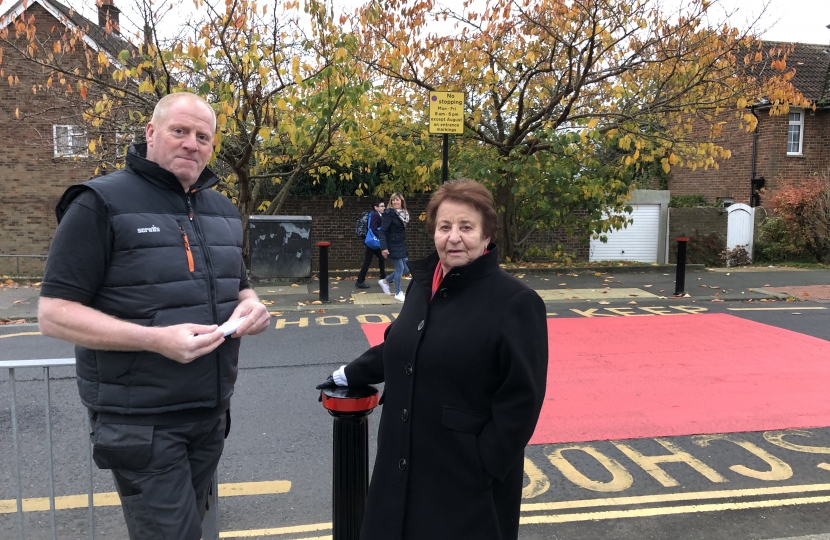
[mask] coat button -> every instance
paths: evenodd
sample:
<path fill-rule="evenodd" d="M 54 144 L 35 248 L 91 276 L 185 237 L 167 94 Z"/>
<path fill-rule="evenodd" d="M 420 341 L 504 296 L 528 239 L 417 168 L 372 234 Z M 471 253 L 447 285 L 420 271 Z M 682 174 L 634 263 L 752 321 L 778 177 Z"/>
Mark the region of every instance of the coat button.
<path fill-rule="evenodd" d="M 448 295 L 448 289 L 444 288 L 439 291 L 439 295 L 444 298 L 446 298 Z"/>
<path fill-rule="evenodd" d="M 422 330 L 424 326 L 425 323 L 423 319 L 419 324 L 417 328 L 418 331 Z"/>
<path fill-rule="evenodd" d="M 407 376 L 411 375 L 413 371 L 413 367 L 411 364 L 407 364 L 405 367 L 405 372 Z"/>
<path fill-rule="evenodd" d="M 458 273 L 454 273 L 450 275 L 451 279 L 456 279 L 460 277 L 460 274 Z"/>
<path fill-rule="evenodd" d="M 399 464 L 399 469 L 403 471 L 404 470 L 406 469 L 407 463 L 405 459 L 400 459 Z"/>
<path fill-rule="evenodd" d="M 407 409 L 403 409 L 401 416 L 402 419 L 405 423 L 408 419 L 409 415 L 409 413 Z"/>

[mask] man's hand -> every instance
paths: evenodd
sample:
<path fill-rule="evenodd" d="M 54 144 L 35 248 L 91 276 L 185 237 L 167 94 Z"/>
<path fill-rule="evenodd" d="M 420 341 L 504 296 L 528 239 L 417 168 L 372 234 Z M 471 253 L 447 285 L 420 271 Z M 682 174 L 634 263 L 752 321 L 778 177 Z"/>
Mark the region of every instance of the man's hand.
<path fill-rule="evenodd" d="M 246 318 L 239 327 L 230 337 L 238 338 L 247 335 L 255 335 L 264 331 L 268 328 L 270 321 L 270 314 L 267 309 L 260 301 L 255 292 L 251 289 L 246 289 L 239 292 L 240 302 L 229 319 L 229 321 L 246 315 Z"/>
<path fill-rule="evenodd" d="M 389 251 L 388 249 L 386 250 L 382 250 L 382 252 L 381 252 L 384 258 L 388 258 L 389 256 Z"/>
<path fill-rule="evenodd" d="M 224 342 L 224 337 L 217 325 L 180 324 L 156 329 L 163 333 L 155 341 L 156 345 L 154 348 L 156 352 L 179 363 L 187 364 L 198 358 L 211 352 Z"/>

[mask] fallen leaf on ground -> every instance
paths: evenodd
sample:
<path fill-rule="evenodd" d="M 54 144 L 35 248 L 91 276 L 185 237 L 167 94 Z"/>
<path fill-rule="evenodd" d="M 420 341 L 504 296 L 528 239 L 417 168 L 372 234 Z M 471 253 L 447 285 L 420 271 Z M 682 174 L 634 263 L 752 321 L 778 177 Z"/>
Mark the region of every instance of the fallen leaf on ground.
<path fill-rule="evenodd" d="M 312 294 L 319 294 L 320 291 L 319 290 L 316 290 L 312 291 Z"/>
<path fill-rule="evenodd" d="M 765 284 L 764 287 L 769 287 L 772 285 L 768 284 Z"/>
<path fill-rule="evenodd" d="M 604 301 L 600 301 L 597 303 L 604 305 L 610 304 L 610 302 L 606 301 L 602 300 Z"/>
<path fill-rule="evenodd" d="M 342 299 L 338 300 L 338 302 L 343 303 L 347 301 L 346 299 Z"/>
<path fill-rule="evenodd" d="M 806 297 L 806 296 L 810 296 L 808 292 L 803 292 L 802 295 Z"/>
<path fill-rule="evenodd" d="M 321 313 L 321 314 L 326 312 L 326 310 L 324 309 L 321 309 L 317 310 L 317 313 Z"/>
<path fill-rule="evenodd" d="M 565 286 L 568 284 L 564 283 L 560 283 L 559 286 Z"/>
<path fill-rule="evenodd" d="M 312 305 L 321 305 L 323 302 L 319 300 L 316 300 L 311 302 Z"/>
<path fill-rule="evenodd" d="M 691 298 L 691 295 L 687 293 L 682 296 L 685 298 Z"/>
<path fill-rule="evenodd" d="M 282 312 L 274 311 L 273 312 L 269 312 L 270 315 L 277 316 L 281 316 L 283 314 Z"/>
<path fill-rule="evenodd" d="M 261 303 L 264 305 L 272 305 L 276 302 L 269 300 L 261 300 Z"/>
<path fill-rule="evenodd" d="M 631 305 L 637 305 L 637 302 L 636 301 L 632 301 L 627 304 Z"/>
<path fill-rule="evenodd" d="M 661 293 L 665 292 L 665 290 L 659 290 L 660 294 Z"/>
<path fill-rule="evenodd" d="M 799 312 L 794 312 L 790 314 L 794 315 L 801 315 L 801 313 Z"/>
<path fill-rule="evenodd" d="M 299 287 L 299 285 L 295 283 L 296 284 L 291 284 L 291 287 Z"/>
<path fill-rule="evenodd" d="M 724 302 L 724 300 L 716 298 L 711 300 L 713 302 Z"/>
<path fill-rule="evenodd" d="M 643 285 L 644 288 L 649 288 L 653 286 L 649 284 L 650 285 Z"/>

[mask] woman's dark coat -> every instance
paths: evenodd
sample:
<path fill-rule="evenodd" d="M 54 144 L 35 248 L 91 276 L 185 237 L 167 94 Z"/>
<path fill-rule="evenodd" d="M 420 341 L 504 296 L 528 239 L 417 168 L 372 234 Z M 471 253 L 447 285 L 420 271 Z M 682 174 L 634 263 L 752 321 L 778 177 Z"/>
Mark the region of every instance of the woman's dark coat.
<path fill-rule="evenodd" d="M 395 209 L 391 208 L 387 208 L 384 212 L 382 222 L 378 235 L 381 250 L 389 250 L 389 259 L 402 259 L 407 257 L 405 226 Z"/>
<path fill-rule="evenodd" d="M 409 264 L 413 277 L 401 313 L 386 332 L 385 342 L 368 350 L 344 369 L 350 386 L 385 382 L 384 406 L 380 422 L 377 452 L 361 534 L 361 540 L 459 540 L 512 540 L 517 538 L 523 476 L 524 449 L 536 426 L 545 393 L 548 353 L 545 305 L 537 293 L 499 268 L 496 247 L 466 266 L 454 268 L 444 278 L 433 300 L 429 301 L 434 270 L 438 262 L 438 253 Z"/>

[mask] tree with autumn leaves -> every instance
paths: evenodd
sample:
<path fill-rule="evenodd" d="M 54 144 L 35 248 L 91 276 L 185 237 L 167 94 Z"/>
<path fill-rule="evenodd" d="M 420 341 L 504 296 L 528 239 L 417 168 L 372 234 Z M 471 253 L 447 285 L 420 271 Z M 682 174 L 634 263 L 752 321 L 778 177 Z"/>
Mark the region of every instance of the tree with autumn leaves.
<path fill-rule="evenodd" d="M 222 179 L 219 189 L 235 201 L 247 229 L 247 217 L 258 212 L 277 213 L 300 175 L 326 176 L 334 165 L 350 166 L 355 145 L 343 144 L 344 138 L 355 139 L 357 123 L 367 110 L 364 96 L 370 85 L 361 80 L 351 58 L 357 40 L 336 26 L 324 3 L 288 1 L 277 9 L 248 0 L 225 0 L 221 5 L 199 2 L 202 19 L 195 23 L 183 23 L 179 34 L 190 37 L 163 44 L 158 38 L 152 3 L 146 3 L 146 41 L 135 46 L 125 41 L 115 57 L 111 49 L 94 52 L 83 42 L 91 26 L 36 28 L 33 19 L 23 17 L 0 33 L 0 42 L 41 69 L 49 91 L 67 107 L 82 111 L 89 141 L 89 152 L 100 160 L 102 169 L 123 166 L 124 151 L 130 142 L 143 139 L 143 129 L 158 99 L 171 92 L 188 91 L 204 96 L 218 114 L 213 166 Z M 85 57 L 85 70 L 70 61 L 72 52 Z M 276 193 L 265 199 L 263 193 Z"/>
<path fill-rule="evenodd" d="M 810 106 L 788 82 L 793 73 L 786 68 L 786 50 L 769 47 L 752 37 L 751 31 L 707 23 L 709 0 L 691 0 L 677 13 L 662 12 L 659 3 L 648 0 L 617 2 L 613 0 L 467 0 L 444 7 L 431 0 L 374 0 L 365 5 L 355 21 L 365 62 L 387 81 L 391 99 L 411 105 L 413 122 L 410 137 L 397 139 L 421 153 L 428 138 L 425 122 L 428 90 L 462 91 L 467 96 L 464 135 L 454 138 L 452 173 L 480 179 L 492 187 L 501 216 L 500 243 L 504 255 L 519 256 L 531 232 L 558 227 L 601 234 L 626 225 L 624 213 L 632 176 L 657 167 L 668 173 L 673 166 L 716 168 L 720 160 L 729 158 L 729 151 L 712 142 L 729 116 L 737 113 L 748 131 L 756 126 L 747 106 L 767 98 L 772 104 L 770 114 L 786 113 L 788 105 Z M 435 186 L 437 162 L 408 167 L 405 149 L 399 177 L 415 175 L 422 186 Z M 433 137 L 429 154 L 438 155 Z"/>
<path fill-rule="evenodd" d="M 370 0 L 352 15 L 335 15 L 332 7 L 315 0 L 268 6 L 245 0 L 227 0 L 220 6 L 200 2 L 204 21 L 183 29 L 188 38 L 126 47 L 116 57 L 89 54 L 86 73 L 62 68 L 53 49 L 21 20 L 11 30 L 29 41 L 17 50 L 47 70 L 43 77 L 61 77 L 74 96 L 82 96 L 89 132 L 102 131 L 90 144 L 91 151 L 114 147 L 143 124 L 157 99 L 170 91 L 196 91 L 211 101 L 219 117 L 215 167 L 224 180 L 219 188 L 235 200 L 244 217 L 255 212 L 276 213 L 299 174 L 330 175 L 336 166 L 384 167 L 389 170 L 378 190 L 429 191 L 440 183 L 440 139 L 427 133 L 427 91 L 434 90 L 465 92 L 464 135 L 453 137 L 450 153 L 452 175 L 476 178 L 492 188 L 499 208 L 501 253 L 512 258 L 522 256 L 534 232 L 560 228 L 574 235 L 601 234 L 625 226 L 627 201 L 635 178 L 677 167 L 714 167 L 730 153 L 714 142 L 723 123 L 737 113 L 747 129 L 754 129 L 755 118 L 746 108 L 766 98 L 772 115 L 786 112 L 788 105 L 809 106 L 790 84 L 785 50 L 766 46 L 746 31 L 708 21 L 709 1 L 691 0 L 679 13 L 664 13 L 654 0 L 621 3 L 610 0 L 466 0 L 444 8 L 432 0 Z M 273 198 L 262 198 L 274 181 L 282 185 Z M 151 16 L 147 35 L 155 35 Z"/>

